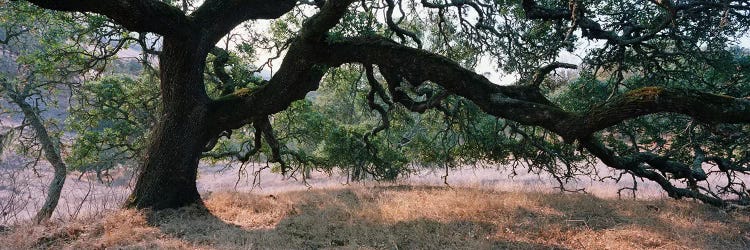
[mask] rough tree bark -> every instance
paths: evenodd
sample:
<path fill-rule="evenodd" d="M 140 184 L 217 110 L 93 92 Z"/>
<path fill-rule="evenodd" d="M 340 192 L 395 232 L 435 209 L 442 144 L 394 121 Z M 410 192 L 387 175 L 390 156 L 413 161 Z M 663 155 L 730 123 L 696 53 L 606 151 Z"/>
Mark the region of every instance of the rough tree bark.
<path fill-rule="evenodd" d="M 207 115 L 207 106 L 209 99 L 203 89 L 203 72 L 207 52 L 198 39 L 184 40 L 166 38 L 163 50 L 160 55 L 161 83 L 163 112 L 153 132 L 150 144 L 134 189 L 125 206 L 140 208 L 149 208 L 158 209 L 178 207 L 198 202 L 200 198 L 195 184 L 199 157 L 209 139 Z"/>

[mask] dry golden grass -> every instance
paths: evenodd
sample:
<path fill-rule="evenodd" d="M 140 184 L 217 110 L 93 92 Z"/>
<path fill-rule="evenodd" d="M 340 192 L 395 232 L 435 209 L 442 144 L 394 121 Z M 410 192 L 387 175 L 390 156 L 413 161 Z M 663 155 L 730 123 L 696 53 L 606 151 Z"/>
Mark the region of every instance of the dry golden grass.
<path fill-rule="evenodd" d="M 131 210 L 117 211 L 100 220 L 79 221 L 38 226 L 20 226 L 0 236 L 0 248 L 17 249 L 40 248 L 97 249 L 280 249 L 330 248 L 347 249 L 661 249 L 750 249 L 750 215 L 746 212 L 727 212 L 693 202 L 666 200 L 653 201 L 607 200 L 587 195 L 502 192 L 468 188 L 454 189 L 424 186 L 388 186 L 288 192 L 275 195 L 258 195 L 242 193 L 214 193 L 204 201 L 209 213 L 202 208 L 194 207 L 148 214 Z"/>

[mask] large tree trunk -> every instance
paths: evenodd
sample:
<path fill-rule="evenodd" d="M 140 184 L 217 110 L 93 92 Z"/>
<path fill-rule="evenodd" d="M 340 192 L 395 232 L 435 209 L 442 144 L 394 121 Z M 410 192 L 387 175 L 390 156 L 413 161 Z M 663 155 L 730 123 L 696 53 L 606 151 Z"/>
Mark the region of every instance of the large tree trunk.
<path fill-rule="evenodd" d="M 43 205 L 33 219 L 37 224 L 50 219 L 57 206 L 65 180 L 67 172 L 67 168 L 46 128 L 43 123 L 39 113 L 36 109 L 27 103 L 23 97 L 17 96 L 11 96 L 12 101 L 16 103 L 21 109 L 24 114 L 25 119 L 29 122 L 35 133 L 37 141 L 41 144 L 42 150 L 47 160 L 52 166 L 54 170 L 54 177 L 48 188 L 47 196 Z"/>
<path fill-rule="evenodd" d="M 186 112 L 164 115 L 158 125 L 151 138 L 151 143 L 140 170 L 136 185 L 126 204 L 127 207 L 160 209 L 175 208 L 200 202 L 200 198 L 196 186 L 197 169 L 201 152 L 206 141 L 201 138 L 203 127 L 198 110 L 192 113 Z"/>
<path fill-rule="evenodd" d="M 151 142 L 142 164 L 135 188 L 125 205 L 126 207 L 160 209 L 180 207 L 201 202 L 196 186 L 197 169 L 201 153 L 210 137 L 212 131 L 206 117 L 209 99 L 205 93 L 202 77 L 207 51 L 200 46 L 200 41 L 193 42 L 182 39 L 173 39 L 165 38 L 165 45 L 160 57 L 162 108 L 162 114 L 158 123 L 150 138 Z"/>

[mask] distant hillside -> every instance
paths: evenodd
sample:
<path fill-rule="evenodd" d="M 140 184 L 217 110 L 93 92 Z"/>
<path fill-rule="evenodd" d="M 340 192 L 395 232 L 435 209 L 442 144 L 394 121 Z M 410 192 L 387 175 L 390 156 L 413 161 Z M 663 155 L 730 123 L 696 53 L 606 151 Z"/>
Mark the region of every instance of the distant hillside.
<path fill-rule="evenodd" d="M 163 249 L 315 249 L 320 248 L 363 249 L 747 249 L 750 245 L 750 215 L 746 212 L 727 212 L 693 202 L 668 200 L 646 201 L 605 200 L 588 195 L 569 195 L 488 191 L 475 189 L 422 186 L 383 186 L 287 192 L 270 195 L 259 195 L 244 193 L 213 193 L 204 201 L 211 214 L 197 208 L 189 208 L 146 215 L 130 210 L 115 212 L 101 219 L 37 226 L 23 226 L 4 233 L 0 239 L 0 248 L 9 249 L 43 248 L 98 249 L 110 248 Z"/>

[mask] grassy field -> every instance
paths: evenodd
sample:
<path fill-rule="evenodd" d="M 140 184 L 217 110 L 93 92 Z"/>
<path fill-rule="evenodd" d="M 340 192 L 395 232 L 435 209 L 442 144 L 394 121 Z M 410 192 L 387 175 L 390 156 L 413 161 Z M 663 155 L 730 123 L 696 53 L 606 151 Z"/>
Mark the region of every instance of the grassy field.
<path fill-rule="evenodd" d="M 238 192 L 213 192 L 204 199 L 209 212 L 197 207 L 154 213 L 145 213 L 128 210 L 115 211 L 98 218 L 35 226 L 25 224 L 0 234 L 0 249 L 50 248 L 89 249 L 117 248 L 138 249 L 312 249 L 321 248 L 352 249 L 729 249 L 750 249 L 750 215 L 746 212 L 728 212 L 689 201 L 659 200 L 626 200 L 604 199 L 582 194 L 559 194 L 524 192 L 506 192 L 475 188 L 453 188 L 429 186 L 397 185 L 373 187 L 357 186 L 306 191 L 289 191 L 272 194 L 254 194 Z"/>

